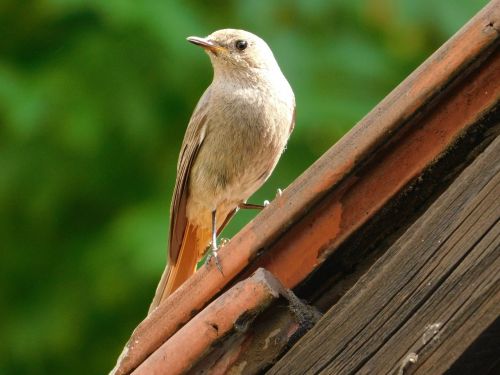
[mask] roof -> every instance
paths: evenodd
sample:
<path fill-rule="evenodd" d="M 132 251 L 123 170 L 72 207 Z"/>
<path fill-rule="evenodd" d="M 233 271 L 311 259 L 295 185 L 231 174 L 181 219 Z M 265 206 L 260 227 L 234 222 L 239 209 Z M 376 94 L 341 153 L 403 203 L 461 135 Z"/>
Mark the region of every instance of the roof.
<path fill-rule="evenodd" d="M 283 325 L 272 326 L 275 331 L 263 329 L 260 344 L 269 343 L 274 332 L 281 327 L 283 344 L 271 360 L 262 361 L 261 369 L 277 360 L 305 331 L 315 325 L 317 314 L 307 306 L 300 306 L 287 290 L 293 288 L 295 293 L 323 312 L 335 308 L 375 265 L 391 249 L 391 245 L 447 190 L 453 180 L 497 134 L 500 62 L 499 51 L 500 0 L 494 0 L 397 87 L 347 134 L 308 169 L 250 223 L 219 251 L 224 277 L 212 265 L 204 266 L 142 322 L 134 331 L 113 372 L 119 374 L 181 373 L 204 363 L 212 369 L 222 365 L 218 358 L 228 366 L 236 363 L 251 345 L 245 331 L 265 325 L 266 316 L 283 316 Z M 248 316 L 249 310 L 253 312 L 244 330 L 238 331 L 238 319 Z M 212 355 L 217 347 L 219 356 Z M 172 363 L 179 364 L 174 372 Z"/>
<path fill-rule="evenodd" d="M 482 336 L 491 336 L 490 327 L 500 317 L 500 202 L 500 136 L 496 139 L 474 159 L 423 213 L 383 254 L 337 303 L 331 307 L 314 327 L 269 370 L 268 374 L 297 374 L 314 373 L 337 374 L 389 374 L 413 372 L 424 374 L 442 374 L 452 368 L 461 356 Z M 499 373 L 490 370 L 498 361 L 500 337 L 496 329 L 496 338 L 489 345 L 477 350 L 469 365 L 478 374 Z M 457 367 L 455 373 L 462 374 L 473 373 Z"/>

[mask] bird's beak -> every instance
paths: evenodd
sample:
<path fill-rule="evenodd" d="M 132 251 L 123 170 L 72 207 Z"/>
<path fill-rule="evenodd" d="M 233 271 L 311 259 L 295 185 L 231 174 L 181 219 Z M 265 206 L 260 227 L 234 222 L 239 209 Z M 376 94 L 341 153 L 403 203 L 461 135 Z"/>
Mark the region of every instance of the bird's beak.
<path fill-rule="evenodd" d="M 217 55 L 218 52 L 222 52 L 225 48 L 206 38 L 204 38 L 193 36 L 191 36 L 187 38 L 188 41 L 205 49 Z"/>

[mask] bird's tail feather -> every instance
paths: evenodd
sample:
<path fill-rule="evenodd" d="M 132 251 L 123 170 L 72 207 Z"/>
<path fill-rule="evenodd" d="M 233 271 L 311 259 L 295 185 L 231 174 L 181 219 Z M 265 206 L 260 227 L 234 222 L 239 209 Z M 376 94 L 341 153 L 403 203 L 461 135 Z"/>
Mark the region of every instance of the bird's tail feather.
<path fill-rule="evenodd" d="M 194 225 L 188 222 L 184 233 L 181 247 L 176 260 L 173 264 L 168 264 L 163 273 L 152 302 L 149 309 L 149 314 L 165 299 L 171 294 L 195 272 L 197 263 L 203 254 L 210 241 L 210 231 Z"/>

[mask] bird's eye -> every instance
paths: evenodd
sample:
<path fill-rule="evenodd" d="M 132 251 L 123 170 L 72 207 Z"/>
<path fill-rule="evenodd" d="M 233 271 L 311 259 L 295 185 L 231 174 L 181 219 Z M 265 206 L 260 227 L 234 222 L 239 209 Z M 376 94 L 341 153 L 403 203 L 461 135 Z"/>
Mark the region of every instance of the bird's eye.
<path fill-rule="evenodd" d="M 243 40 L 238 40 L 235 42 L 235 46 L 238 50 L 242 51 L 246 49 L 248 45 L 247 41 Z"/>

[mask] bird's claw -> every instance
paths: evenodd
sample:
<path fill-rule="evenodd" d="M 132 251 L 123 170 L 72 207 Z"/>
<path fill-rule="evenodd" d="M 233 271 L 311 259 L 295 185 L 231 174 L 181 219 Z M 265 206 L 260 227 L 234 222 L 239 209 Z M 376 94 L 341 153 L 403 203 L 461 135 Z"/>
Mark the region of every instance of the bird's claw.
<path fill-rule="evenodd" d="M 276 194 L 276 198 L 278 198 L 282 196 L 282 189 L 278 188 Z M 263 205 L 265 207 L 267 207 L 270 203 L 270 201 L 268 200 L 264 200 Z"/>
<path fill-rule="evenodd" d="M 219 271 L 222 275 L 224 275 L 220 261 L 217 253 L 218 249 L 219 248 L 213 247 L 211 246 L 206 260 L 206 264 L 209 264 L 213 257 L 216 266 Z"/>

